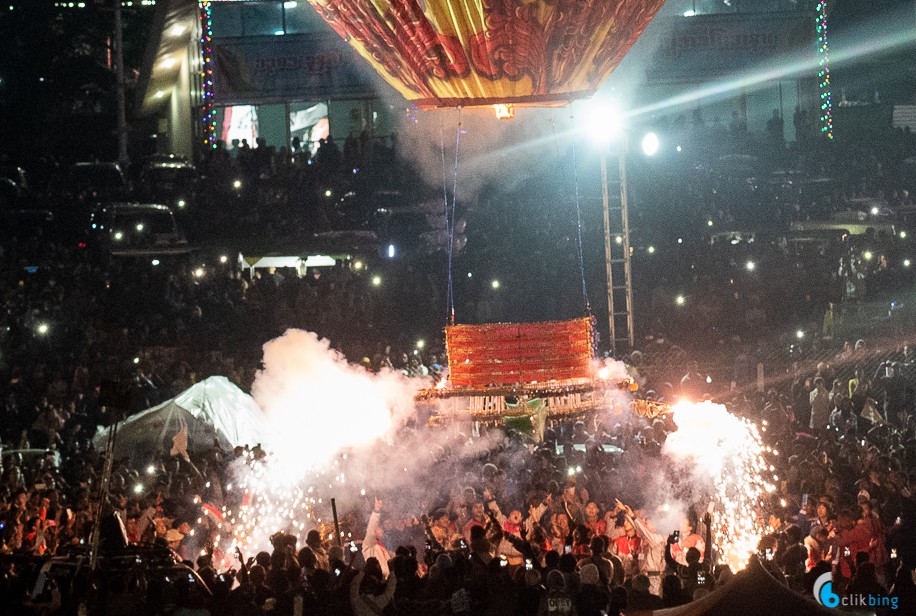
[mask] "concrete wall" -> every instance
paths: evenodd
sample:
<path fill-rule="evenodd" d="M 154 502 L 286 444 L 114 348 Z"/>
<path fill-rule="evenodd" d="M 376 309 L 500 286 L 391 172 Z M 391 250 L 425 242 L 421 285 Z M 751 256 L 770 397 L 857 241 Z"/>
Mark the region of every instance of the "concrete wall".
<path fill-rule="evenodd" d="M 193 140 L 195 132 L 192 121 L 200 121 L 199 113 L 191 107 L 191 83 L 190 76 L 192 59 L 189 54 L 184 53 L 176 87 L 171 91 L 167 114 L 169 126 L 168 152 L 187 157 L 190 161 L 193 157 Z"/>

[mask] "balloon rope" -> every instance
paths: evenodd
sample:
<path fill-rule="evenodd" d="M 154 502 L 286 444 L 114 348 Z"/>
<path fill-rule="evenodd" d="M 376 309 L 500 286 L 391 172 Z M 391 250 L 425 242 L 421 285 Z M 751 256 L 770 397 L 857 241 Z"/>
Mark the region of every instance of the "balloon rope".
<path fill-rule="evenodd" d="M 458 120 L 456 132 L 454 175 L 451 214 L 451 222 L 449 228 L 448 267 L 448 281 L 450 304 L 450 315 L 449 322 L 454 326 L 455 318 L 453 280 L 453 258 L 455 235 L 456 215 L 457 190 L 459 167 L 459 159 L 461 127 L 461 114 L 462 108 L 458 106 Z"/>
<path fill-rule="evenodd" d="M 577 232 L 577 249 L 583 299 L 587 316 L 591 316 L 592 314 L 590 303 L 587 290 L 584 262 L 582 232 L 582 218 L 581 214 L 579 181 L 577 161 L 576 138 L 572 138 L 572 158 L 574 181 L 574 198 L 576 210 Z M 560 159 L 560 151 L 556 131 L 555 123 L 552 118 L 551 123 L 553 130 L 554 142 L 558 160 Z M 565 185 L 566 178 L 565 167 L 561 166 Z M 571 116 L 571 120 L 574 120 L 574 116 Z"/>
<path fill-rule="evenodd" d="M 451 238 L 451 226 L 449 214 L 449 204 L 447 188 L 447 172 L 444 141 L 444 128 L 440 118 L 439 134 L 440 136 L 440 150 L 442 169 L 442 177 L 444 214 L 446 226 L 446 236 Z M 449 250 L 449 277 L 447 289 L 446 308 L 447 312 L 446 321 L 448 324 L 453 304 L 451 278 L 451 255 Z"/>

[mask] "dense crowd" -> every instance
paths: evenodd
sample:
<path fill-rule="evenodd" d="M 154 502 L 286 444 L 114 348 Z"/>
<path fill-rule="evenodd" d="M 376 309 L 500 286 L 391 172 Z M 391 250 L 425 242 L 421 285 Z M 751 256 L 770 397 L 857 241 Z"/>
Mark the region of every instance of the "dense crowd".
<path fill-rule="evenodd" d="M 127 538 L 133 543 L 157 543 L 196 568 L 204 585 L 166 591 L 150 583 L 141 603 L 146 613 L 167 613 L 172 609 L 209 609 L 211 613 L 293 613 L 299 604 L 309 613 L 480 613 L 509 614 L 575 613 L 584 614 L 675 606 L 703 596 L 733 575 L 715 550 L 715 511 L 708 517 L 701 503 L 678 521 L 678 534 L 661 534 L 654 524 L 662 515 L 649 490 L 660 470 L 662 445 L 673 425 L 666 417 L 650 422 L 627 416 L 598 417 L 593 424 L 551 425 L 543 443 L 530 445 L 516 433 L 482 450 L 460 432 L 444 440 L 428 473 L 436 479 L 424 502 L 406 502 L 396 492 L 344 513 L 343 521 L 354 541 L 338 547 L 325 527 L 312 529 L 301 546 L 294 536 L 279 533 L 272 538 L 273 550 L 249 556 L 220 554 L 214 538 L 224 527 L 206 515 L 206 509 L 240 502 L 228 483 L 233 461 L 260 455 L 242 450 L 196 452 L 189 463 L 165 455 L 147 468 L 115 465 L 111 507 L 123 513 Z M 732 410 L 764 424 L 766 441 L 786 454 L 772 458 L 781 482 L 758 513 L 765 528 L 758 555 L 789 587 L 810 595 L 814 578 L 832 569 L 839 592 L 881 594 L 898 600 L 902 609 L 913 609 L 916 589 L 910 576 L 914 559 L 913 451 L 916 434 L 911 411 L 913 389 L 905 386 L 901 397 L 883 396 L 883 406 L 864 413 L 889 373 L 885 369 L 875 384 L 862 370 L 874 354 L 861 350 L 834 366 L 818 365 L 811 392 L 803 379 L 765 393 L 744 393 L 729 400 Z M 50 455 L 24 465 L 9 457 L 4 475 L 4 553 L 47 555 L 87 542 L 96 509 L 91 500 L 100 470 L 97 454 L 85 454 L 58 467 Z M 6 570 L 4 591 L 12 602 L 21 602 L 32 589 L 27 567 L 19 564 Z M 666 396 L 708 397 L 706 382 L 694 366 Z M 912 369 L 907 350 L 890 363 L 902 371 Z M 55 443 L 54 425 L 35 425 Z M 33 596 L 24 602 L 44 606 L 52 597 Z M 78 412 L 57 419 L 58 424 L 80 421 Z M 141 481 L 150 487 L 141 495 L 131 489 Z M 823 378 L 831 377 L 832 391 L 824 389 Z M 117 592 L 114 584 L 102 586 L 107 593 Z"/>
<path fill-rule="evenodd" d="M 192 580 L 155 585 L 150 573 L 94 579 L 93 613 L 128 613 L 139 600 L 145 613 L 213 614 L 305 613 L 586 614 L 679 605 L 708 593 L 733 575 L 716 554 L 715 511 L 706 519 L 706 503 L 696 502 L 662 535 L 657 504 L 643 488 L 654 475 L 671 421 L 602 416 L 585 423 L 551 425 L 541 444 L 512 434 L 481 451 L 466 434 L 452 434 L 431 466 L 426 501 L 409 503 L 387 492 L 344 512 L 354 543 L 337 546 L 320 527 L 302 545 L 279 533 L 270 552 L 221 555 L 217 524 L 200 507 L 237 506 L 242 496 L 231 489 L 231 468 L 259 451 L 192 451 L 187 461 L 164 454 L 141 464 L 115 463 L 109 503 L 97 504 L 104 458 L 88 444 L 98 426 L 111 423 L 115 411 L 104 403 L 106 380 L 131 385 L 126 410 L 140 410 L 171 398 L 208 375 L 223 374 L 247 390 L 260 360 L 260 345 L 291 327 L 314 330 L 367 369 L 397 368 L 412 376 L 439 375 L 443 356 L 432 334 L 445 317 L 444 260 L 423 254 L 358 270 L 348 263 L 299 276 L 278 270 L 247 275 L 231 259 L 226 263 L 167 262 L 154 266 L 104 258 L 55 239 L 20 238 L 0 245 L 3 311 L 0 329 L 4 452 L 0 489 L 1 601 L 30 612 L 51 611 L 83 591 L 36 583 L 43 558 L 86 550 L 99 513 L 120 512 L 128 542 L 159 545 L 198 572 Z M 648 204 L 681 204 L 684 214 L 677 229 L 649 206 L 639 217 L 643 249 L 658 244 L 656 262 L 641 254 L 635 276 L 654 281 L 638 292 L 646 341 L 627 360 L 641 372 L 643 394 L 665 402 L 708 396 L 765 427 L 780 485 L 758 512 L 766 531 L 758 555 L 791 587 L 807 594 L 819 572 L 833 570 L 840 592 L 884 593 L 914 611 L 914 507 L 916 435 L 914 369 L 906 319 L 871 306 L 911 282 L 899 258 L 907 248 L 899 234 L 867 245 L 839 238 L 815 254 L 800 254 L 781 243 L 709 243 L 709 220 L 715 230 L 830 215 L 867 193 L 898 215 L 912 205 L 905 178 L 892 169 L 914 151 L 912 136 L 902 133 L 879 148 L 822 149 L 817 143 L 796 145 L 788 152 L 809 175 L 836 172 L 824 193 L 760 182 L 752 188 L 739 176 L 692 169 L 651 185 L 635 180 L 634 197 Z M 468 249 L 456 259 L 459 321 L 562 318 L 582 313 L 572 207 L 529 211 L 526 199 L 490 185 L 467 211 Z M 231 226 L 237 214 L 261 233 L 332 227 L 346 217 L 338 200 L 316 207 L 326 191 L 378 190 L 395 157 L 356 138 L 341 152 L 327 142 L 315 155 L 218 151 L 205 164 L 201 208 L 214 213 L 214 202 L 226 200 L 213 225 Z M 811 325 L 825 337 L 788 355 L 781 325 Z M 868 329 L 897 335 L 889 345 L 878 335 L 844 345 L 843 335 Z M 724 361 L 689 364 L 711 345 Z M 687 309 L 679 313 L 672 299 L 679 292 L 688 296 Z M 490 280 L 499 277 L 506 293 L 488 295 Z M 754 145 L 731 135 L 721 148 Z M 552 180 L 546 176 L 528 187 L 535 194 Z M 765 383 L 755 381 L 757 363 L 765 365 Z M 230 182 L 239 176 L 244 185 L 239 197 Z"/>

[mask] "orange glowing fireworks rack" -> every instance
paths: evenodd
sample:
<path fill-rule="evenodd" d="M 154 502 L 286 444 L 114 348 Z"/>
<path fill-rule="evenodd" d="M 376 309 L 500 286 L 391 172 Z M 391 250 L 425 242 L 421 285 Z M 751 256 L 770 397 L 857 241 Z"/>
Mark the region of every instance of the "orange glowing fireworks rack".
<path fill-rule="evenodd" d="M 548 419 L 574 419 L 599 410 L 622 404 L 619 392 L 636 390 L 636 384 L 629 378 L 618 380 L 602 378 L 600 370 L 596 370 L 593 323 L 589 317 L 574 320 L 520 324 L 507 323 L 476 325 L 454 325 L 445 328 L 449 378 L 434 388 L 420 391 L 415 398 L 419 401 L 442 400 L 434 419 L 437 423 L 468 419 L 479 422 L 496 422 L 507 418 L 522 417 L 531 412 L 523 402 L 539 398 L 544 402 Z M 666 411 L 666 407 L 637 400 L 629 405 L 638 414 L 653 417 Z"/>

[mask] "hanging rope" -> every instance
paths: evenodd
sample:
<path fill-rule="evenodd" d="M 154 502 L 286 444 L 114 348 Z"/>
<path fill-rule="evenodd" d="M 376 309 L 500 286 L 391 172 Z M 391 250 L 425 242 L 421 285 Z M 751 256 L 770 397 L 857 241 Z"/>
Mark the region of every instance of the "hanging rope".
<path fill-rule="evenodd" d="M 456 131 L 455 156 L 453 183 L 452 202 L 450 215 L 449 234 L 448 261 L 448 293 L 450 304 L 449 324 L 454 326 L 455 320 L 454 298 L 453 281 L 453 257 L 455 236 L 456 218 L 457 187 L 458 181 L 461 126 L 461 113 L 462 109 L 459 105 L 458 110 L 458 119 Z"/>
<path fill-rule="evenodd" d="M 591 316 L 592 313 L 587 291 L 586 278 L 584 264 L 583 244 L 582 235 L 582 220 L 580 202 L 579 182 L 576 152 L 576 139 L 572 138 L 572 155 L 574 182 L 574 199 L 576 211 L 577 235 L 577 252 L 581 281 L 581 286 L 585 310 L 587 316 Z M 551 122 L 557 159 L 560 160 L 560 151 L 554 118 L 551 118 Z M 567 178 L 565 168 L 562 164 L 559 165 L 563 178 L 563 184 L 566 185 Z M 573 121 L 575 116 L 570 116 Z"/>
<path fill-rule="evenodd" d="M 447 172 L 445 155 L 444 136 L 444 127 L 440 116 L 440 124 L 439 128 L 440 140 L 440 149 L 442 169 L 442 183 L 443 193 L 444 215 L 446 226 L 446 237 L 451 239 L 451 224 L 449 214 L 449 204 L 447 188 Z M 449 250 L 449 264 L 448 262 L 449 276 L 447 286 L 446 311 L 447 309 L 446 322 L 448 323 L 453 312 L 453 303 L 451 277 L 451 255 Z"/>

